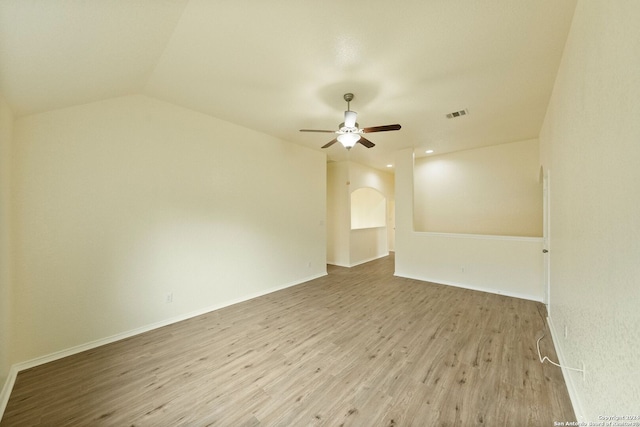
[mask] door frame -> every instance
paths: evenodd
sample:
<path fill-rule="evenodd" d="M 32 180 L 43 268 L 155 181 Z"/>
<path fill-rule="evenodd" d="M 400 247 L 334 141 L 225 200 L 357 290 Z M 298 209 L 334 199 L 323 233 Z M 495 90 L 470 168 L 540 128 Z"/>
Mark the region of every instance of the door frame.
<path fill-rule="evenodd" d="M 550 218 L 550 199 L 551 201 L 550 192 L 550 171 L 545 169 L 543 172 L 543 243 L 542 247 L 543 255 L 543 274 L 544 296 L 544 303 L 547 309 L 547 315 L 550 316 L 551 312 L 550 304 L 551 300 L 551 264 L 550 260 L 551 256 L 550 233 L 550 227 L 551 223 Z"/>

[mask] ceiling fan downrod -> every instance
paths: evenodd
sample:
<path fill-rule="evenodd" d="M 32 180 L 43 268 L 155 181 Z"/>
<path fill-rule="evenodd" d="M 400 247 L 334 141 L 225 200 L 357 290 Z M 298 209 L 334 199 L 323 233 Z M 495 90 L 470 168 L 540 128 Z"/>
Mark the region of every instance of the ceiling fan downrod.
<path fill-rule="evenodd" d="M 347 105 L 347 110 L 350 111 L 350 101 L 354 99 L 354 97 L 353 93 L 347 93 L 343 95 L 343 99 L 347 102 L 348 106 Z"/>

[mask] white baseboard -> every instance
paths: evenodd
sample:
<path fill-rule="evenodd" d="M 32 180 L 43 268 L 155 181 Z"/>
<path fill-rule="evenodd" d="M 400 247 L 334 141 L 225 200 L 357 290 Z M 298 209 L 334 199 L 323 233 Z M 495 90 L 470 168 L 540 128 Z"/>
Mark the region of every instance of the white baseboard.
<path fill-rule="evenodd" d="M 1 420 L 9 400 L 16 379 L 19 372 L 34 367 L 89 350 L 159 328 L 205 314 L 210 312 L 284 289 L 304 283 L 311 280 L 326 276 L 326 272 L 304 278 L 298 281 L 292 282 L 221 303 L 140 327 L 127 331 L 55 352 L 26 361 L 17 363 L 11 366 L 8 376 L 0 394 L 0 420 Z"/>
<path fill-rule="evenodd" d="M 416 277 L 396 272 L 393 274 L 397 277 L 400 277 L 428 282 L 477 291 L 485 292 L 495 294 L 538 302 L 543 302 L 543 297 L 520 293 L 491 288 L 476 286 L 460 283 L 443 281 L 441 280 L 434 280 L 422 277 Z"/>
<path fill-rule="evenodd" d="M 369 262 L 386 257 L 390 254 L 387 251 L 387 253 L 376 256 L 363 260 L 359 261 L 355 263 L 351 263 L 349 267 L 353 267 Z"/>
<path fill-rule="evenodd" d="M 10 395 L 14 385 L 18 372 L 18 371 L 15 365 L 10 368 L 8 376 L 2 389 L 0 392 L 0 420 L 1 420 L 9 400 Z"/>
<path fill-rule="evenodd" d="M 570 375 L 569 371 L 564 366 L 569 366 L 564 356 L 563 349 L 558 338 L 559 336 L 556 330 L 551 317 L 547 317 L 547 321 L 558 359 L 558 363 L 563 366 L 561 370 L 564 378 L 567 389 L 573 408 L 576 419 L 579 423 L 587 423 L 585 413 L 583 410 L 581 402 L 578 396 L 576 385 L 574 380 L 575 376 Z"/>
<path fill-rule="evenodd" d="M 362 264 L 386 257 L 390 254 L 389 253 L 385 253 L 387 254 L 384 254 L 363 260 L 353 263 L 347 264 L 339 262 L 335 262 L 327 261 L 327 264 L 348 268 L 354 267 Z"/>
<path fill-rule="evenodd" d="M 341 267 L 348 268 L 351 266 L 340 262 L 333 262 L 327 261 L 327 264 L 336 266 Z"/>

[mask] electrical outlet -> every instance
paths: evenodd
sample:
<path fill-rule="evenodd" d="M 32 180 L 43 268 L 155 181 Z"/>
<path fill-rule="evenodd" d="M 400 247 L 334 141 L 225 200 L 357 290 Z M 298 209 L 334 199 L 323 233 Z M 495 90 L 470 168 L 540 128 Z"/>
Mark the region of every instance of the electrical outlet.
<path fill-rule="evenodd" d="M 166 294 L 166 297 L 165 302 L 168 303 L 172 303 L 173 301 L 173 294 L 174 293 L 170 292 Z"/>

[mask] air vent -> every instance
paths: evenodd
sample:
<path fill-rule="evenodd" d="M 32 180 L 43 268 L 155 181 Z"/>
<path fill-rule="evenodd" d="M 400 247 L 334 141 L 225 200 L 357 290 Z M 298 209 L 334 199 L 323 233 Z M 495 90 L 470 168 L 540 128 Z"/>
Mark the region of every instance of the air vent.
<path fill-rule="evenodd" d="M 446 117 L 449 119 L 455 118 L 467 115 L 468 114 L 468 110 L 466 109 L 462 109 L 464 110 L 461 110 L 446 114 Z"/>

